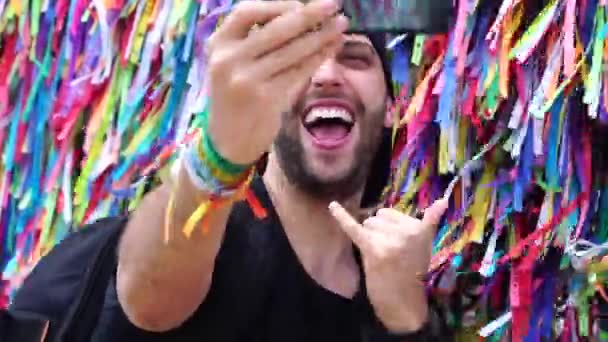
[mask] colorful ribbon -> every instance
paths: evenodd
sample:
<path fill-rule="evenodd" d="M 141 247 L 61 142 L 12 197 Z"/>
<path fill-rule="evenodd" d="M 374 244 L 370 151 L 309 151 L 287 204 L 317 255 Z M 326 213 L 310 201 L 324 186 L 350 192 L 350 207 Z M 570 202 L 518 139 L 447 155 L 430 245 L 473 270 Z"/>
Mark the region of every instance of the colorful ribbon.
<path fill-rule="evenodd" d="M 388 204 L 409 213 L 428 207 L 436 199 L 444 195 L 450 198 L 450 208 L 438 232 L 428 286 L 429 292 L 447 313 L 447 322 L 465 341 L 473 336 L 496 342 L 507 335 L 512 341 L 565 340 L 586 336 L 604 336 L 608 331 L 608 299 L 605 288 L 608 277 L 608 139 L 608 3 L 604 0 L 553 0 L 542 2 L 527 0 L 461 0 L 455 8 L 452 30 L 444 36 L 404 35 L 391 42 L 393 76 L 399 97 L 392 108 L 396 119 L 394 158 Z M 98 218 L 132 211 L 172 164 L 176 147 L 192 139 L 206 101 L 204 42 L 231 6 L 230 0 L 83 0 L 31 1 L 0 0 L 0 261 L 3 271 L 0 281 L 0 306 L 5 306 L 31 268 L 68 233 Z"/>

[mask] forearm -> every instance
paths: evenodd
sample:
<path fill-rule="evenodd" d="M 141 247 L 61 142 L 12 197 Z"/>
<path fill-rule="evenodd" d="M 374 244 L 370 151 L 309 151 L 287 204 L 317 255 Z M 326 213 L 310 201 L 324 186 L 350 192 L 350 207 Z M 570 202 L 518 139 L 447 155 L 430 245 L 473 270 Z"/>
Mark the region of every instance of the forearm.
<path fill-rule="evenodd" d="M 172 189 L 170 184 L 164 184 L 145 198 L 128 223 L 119 248 L 119 263 L 117 275 L 117 292 L 119 301 L 131 322 L 142 329 L 153 331 L 166 331 L 178 326 L 190 317 L 207 295 L 211 282 L 215 260 L 220 247 L 231 206 L 227 205 L 208 213 L 209 231 L 205 235 L 198 229 L 188 238 L 182 232 L 185 223 L 200 204 L 207 199 L 207 195 L 197 190 L 191 182 L 183 168 L 179 175 L 172 215 L 169 220 L 169 239 L 165 242 L 165 215 Z"/>
<path fill-rule="evenodd" d="M 426 306 L 426 316 L 422 316 L 425 318 L 419 326 L 415 329 L 411 330 L 412 324 L 406 324 L 407 328 L 401 327 L 394 325 L 394 329 L 388 328 L 383 321 L 376 316 L 371 329 L 364 341 L 369 342 L 405 342 L 414 341 L 418 342 L 433 341 L 453 341 L 453 335 L 446 322 L 445 317 L 442 313 L 442 309 L 438 306 L 433 304 L 431 300 L 426 300 L 425 296 Z"/>
<path fill-rule="evenodd" d="M 414 280 L 415 284 L 411 284 L 402 287 L 395 298 L 401 305 L 386 307 L 381 306 L 376 309 L 377 316 L 390 332 L 400 334 L 418 331 L 423 328 L 428 321 L 429 315 L 429 304 L 425 293 L 423 284 Z"/>

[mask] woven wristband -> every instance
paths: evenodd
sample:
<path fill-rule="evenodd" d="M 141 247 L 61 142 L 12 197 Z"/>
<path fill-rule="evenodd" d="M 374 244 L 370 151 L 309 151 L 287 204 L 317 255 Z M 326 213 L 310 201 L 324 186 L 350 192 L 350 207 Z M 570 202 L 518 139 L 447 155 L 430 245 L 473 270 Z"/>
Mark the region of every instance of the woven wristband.
<path fill-rule="evenodd" d="M 226 184 L 213 176 L 208 166 L 198 155 L 196 146 L 190 146 L 183 151 L 182 156 L 183 165 L 189 176 L 189 177 L 196 188 L 211 195 L 219 197 L 229 197 L 235 194 L 232 184 Z"/>
<path fill-rule="evenodd" d="M 233 163 L 222 156 L 215 147 L 208 133 L 208 125 L 209 115 L 207 111 L 203 112 L 202 125 L 202 137 L 201 142 L 202 151 L 207 162 L 211 164 L 212 168 L 217 169 L 228 175 L 240 175 L 250 169 L 252 165 L 245 165 Z"/>
<path fill-rule="evenodd" d="M 211 152 L 205 149 L 205 144 L 195 141 L 187 147 L 182 155 L 185 166 L 196 187 L 215 196 L 224 198 L 233 196 L 236 190 L 242 186 L 246 181 L 253 167 L 245 168 L 241 173 L 229 173 L 226 169 L 222 168 L 223 164 L 216 164 L 208 157 Z M 204 133 L 198 138 L 204 140 Z"/>
<path fill-rule="evenodd" d="M 251 206 L 256 216 L 261 218 L 265 217 L 266 213 L 248 187 L 255 174 L 255 164 L 247 165 L 241 165 L 230 162 L 217 151 L 208 133 L 208 113 L 206 109 L 197 120 L 201 125 L 198 137 L 182 146 L 178 160 L 171 173 L 175 178 L 180 168 L 184 168 L 194 186 L 209 195 L 209 200 L 202 201 L 186 222 L 182 230 L 186 237 L 190 237 L 199 221 L 205 233 L 209 230 L 207 217 L 209 213 L 222 206 L 238 200 L 245 199 Z M 175 203 L 175 189 L 170 198 L 165 217 L 165 241 L 169 240 L 170 224 Z"/>
<path fill-rule="evenodd" d="M 249 169 L 247 167 L 244 171 L 237 173 L 231 173 L 221 167 L 224 165 L 209 157 L 209 154 L 214 152 L 206 152 L 206 145 L 208 150 L 212 145 L 207 145 L 203 143 L 198 143 L 195 147 L 193 146 L 192 150 L 195 151 L 200 161 L 205 164 L 204 166 L 207 170 L 210 176 L 214 178 L 219 182 L 227 186 L 227 187 L 231 187 L 231 185 L 238 184 L 242 181 L 246 174 Z M 209 138 L 202 137 L 200 138 L 204 140 Z"/>

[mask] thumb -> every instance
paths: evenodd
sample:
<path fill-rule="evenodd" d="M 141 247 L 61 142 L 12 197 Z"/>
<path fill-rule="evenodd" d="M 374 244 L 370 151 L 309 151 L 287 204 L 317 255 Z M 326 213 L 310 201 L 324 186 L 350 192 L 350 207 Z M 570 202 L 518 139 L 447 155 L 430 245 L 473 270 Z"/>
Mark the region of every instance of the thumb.
<path fill-rule="evenodd" d="M 447 209 L 449 203 L 447 199 L 442 198 L 434 202 L 429 208 L 424 211 L 424 216 L 422 220 L 426 225 L 434 227 L 438 225 L 443 215 Z"/>
<path fill-rule="evenodd" d="M 367 232 L 359 222 L 344 208 L 337 202 L 330 202 L 329 209 L 331 214 L 338 222 L 340 227 L 351 239 L 360 249 L 364 249 L 364 246 L 370 242 L 367 236 Z"/>

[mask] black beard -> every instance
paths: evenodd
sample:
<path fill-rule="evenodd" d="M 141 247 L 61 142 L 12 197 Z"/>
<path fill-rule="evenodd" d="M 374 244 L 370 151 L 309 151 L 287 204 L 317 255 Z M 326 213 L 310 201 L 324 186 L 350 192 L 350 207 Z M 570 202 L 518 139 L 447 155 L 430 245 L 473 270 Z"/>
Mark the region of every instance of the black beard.
<path fill-rule="evenodd" d="M 339 179 L 328 181 L 322 180 L 310 170 L 304 158 L 304 149 L 300 140 L 289 133 L 282 126 L 275 141 L 275 151 L 280 166 L 288 181 L 304 192 L 317 199 L 328 201 L 340 201 L 349 199 L 361 192 L 365 185 L 371 168 L 371 164 L 379 146 L 381 135 L 381 127 L 369 127 L 368 135 L 362 134 L 368 140 L 361 140 L 355 150 L 355 160 L 351 169 L 348 173 Z"/>

